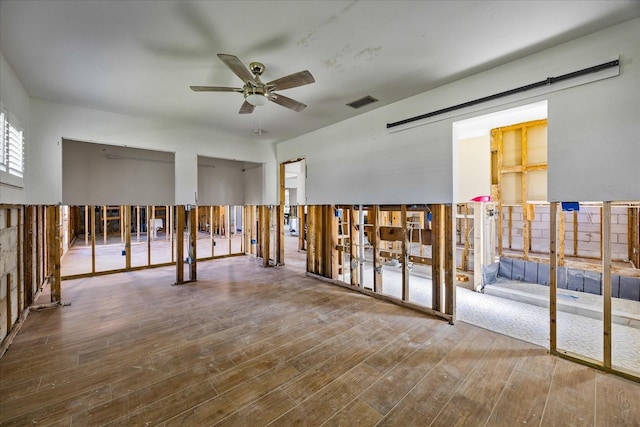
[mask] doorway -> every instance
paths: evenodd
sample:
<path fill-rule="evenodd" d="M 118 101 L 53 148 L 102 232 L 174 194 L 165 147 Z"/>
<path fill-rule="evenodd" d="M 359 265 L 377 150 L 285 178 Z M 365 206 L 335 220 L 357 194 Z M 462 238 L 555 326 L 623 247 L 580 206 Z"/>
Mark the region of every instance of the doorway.
<path fill-rule="evenodd" d="M 305 185 L 306 175 L 306 164 L 303 158 L 281 164 L 280 185 L 280 208 L 282 212 L 282 239 L 281 244 L 282 262 L 291 267 L 306 270 L 306 189 Z"/>

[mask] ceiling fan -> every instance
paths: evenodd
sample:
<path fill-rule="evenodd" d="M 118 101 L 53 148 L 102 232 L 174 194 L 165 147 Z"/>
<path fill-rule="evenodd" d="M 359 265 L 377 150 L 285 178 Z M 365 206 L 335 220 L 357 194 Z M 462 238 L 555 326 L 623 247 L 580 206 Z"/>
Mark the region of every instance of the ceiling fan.
<path fill-rule="evenodd" d="M 216 55 L 245 83 L 241 88 L 210 86 L 189 86 L 193 91 L 200 92 L 235 92 L 242 93 L 245 99 L 239 111 L 240 114 L 248 114 L 252 113 L 255 107 L 265 105 L 268 101 L 272 101 L 282 106 L 298 112 L 302 111 L 307 106 L 300 102 L 276 93 L 275 91 L 287 89 L 314 83 L 316 81 L 308 70 L 299 72 L 265 83 L 261 81 L 260 77 L 266 68 L 262 63 L 256 62 L 251 62 L 248 69 L 235 55 L 221 54 Z"/>

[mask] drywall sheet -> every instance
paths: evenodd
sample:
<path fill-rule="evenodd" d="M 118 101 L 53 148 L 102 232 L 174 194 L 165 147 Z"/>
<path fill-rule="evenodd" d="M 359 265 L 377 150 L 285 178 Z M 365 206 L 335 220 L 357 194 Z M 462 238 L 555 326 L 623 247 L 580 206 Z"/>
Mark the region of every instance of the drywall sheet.
<path fill-rule="evenodd" d="M 63 140 L 62 155 L 62 203 L 68 205 L 173 205 L 175 194 L 174 154 L 165 152 L 69 140 Z"/>
<path fill-rule="evenodd" d="M 243 205 L 245 202 L 245 169 L 248 167 L 260 166 L 237 161 L 221 159 L 216 159 L 204 156 L 198 156 L 198 190 L 197 201 L 198 205 Z"/>
<path fill-rule="evenodd" d="M 306 186 L 306 203 L 310 205 L 359 203 L 367 204 L 432 203 L 449 203 L 452 198 L 452 127 L 450 122 L 440 122 L 395 132 L 387 132 L 385 107 L 372 112 L 277 145 L 279 161 L 304 157 L 307 165 Z"/>
<path fill-rule="evenodd" d="M 265 165 L 261 164 L 245 163 L 245 167 L 243 172 L 244 180 L 244 192 L 245 196 L 243 205 L 261 205 L 267 203 L 265 197 Z"/>
<path fill-rule="evenodd" d="M 618 76 L 575 87 L 551 94 L 548 105 L 549 120 L 548 135 L 548 201 L 613 201 L 640 200 L 640 100 L 640 20 L 635 20 L 607 31 L 600 37 L 595 34 L 587 39 L 592 42 L 584 52 L 606 52 L 620 55 L 621 67 Z"/>

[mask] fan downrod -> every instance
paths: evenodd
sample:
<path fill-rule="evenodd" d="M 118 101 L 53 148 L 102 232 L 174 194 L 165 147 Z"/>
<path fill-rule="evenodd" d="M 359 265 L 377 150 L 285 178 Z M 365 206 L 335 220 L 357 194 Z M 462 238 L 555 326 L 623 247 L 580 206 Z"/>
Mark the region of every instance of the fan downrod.
<path fill-rule="evenodd" d="M 250 70 L 255 76 L 259 76 L 262 75 L 265 69 L 265 67 L 262 63 L 258 62 L 252 62 L 248 65 Z"/>

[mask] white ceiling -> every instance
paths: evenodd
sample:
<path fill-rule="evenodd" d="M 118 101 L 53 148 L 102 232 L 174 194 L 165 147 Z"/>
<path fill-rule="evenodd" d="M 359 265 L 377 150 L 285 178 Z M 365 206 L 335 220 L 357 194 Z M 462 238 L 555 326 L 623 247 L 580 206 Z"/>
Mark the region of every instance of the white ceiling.
<path fill-rule="evenodd" d="M 277 142 L 294 137 L 578 37 L 640 16 L 640 1 L 327 1 L 63 1 L 1 0 L 0 5 L 0 49 L 31 97 L 136 116 L 187 121 L 262 141 Z M 283 91 L 285 95 L 309 105 L 299 114 L 272 103 L 257 109 L 252 115 L 238 115 L 243 96 L 236 93 L 194 93 L 188 85 L 242 86 L 241 81 L 216 57 L 217 52 L 236 55 L 246 64 L 255 60 L 265 64 L 264 82 L 308 68 L 317 83 Z M 369 94 L 380 101 L 355 111 L 345 104 Z"/>

